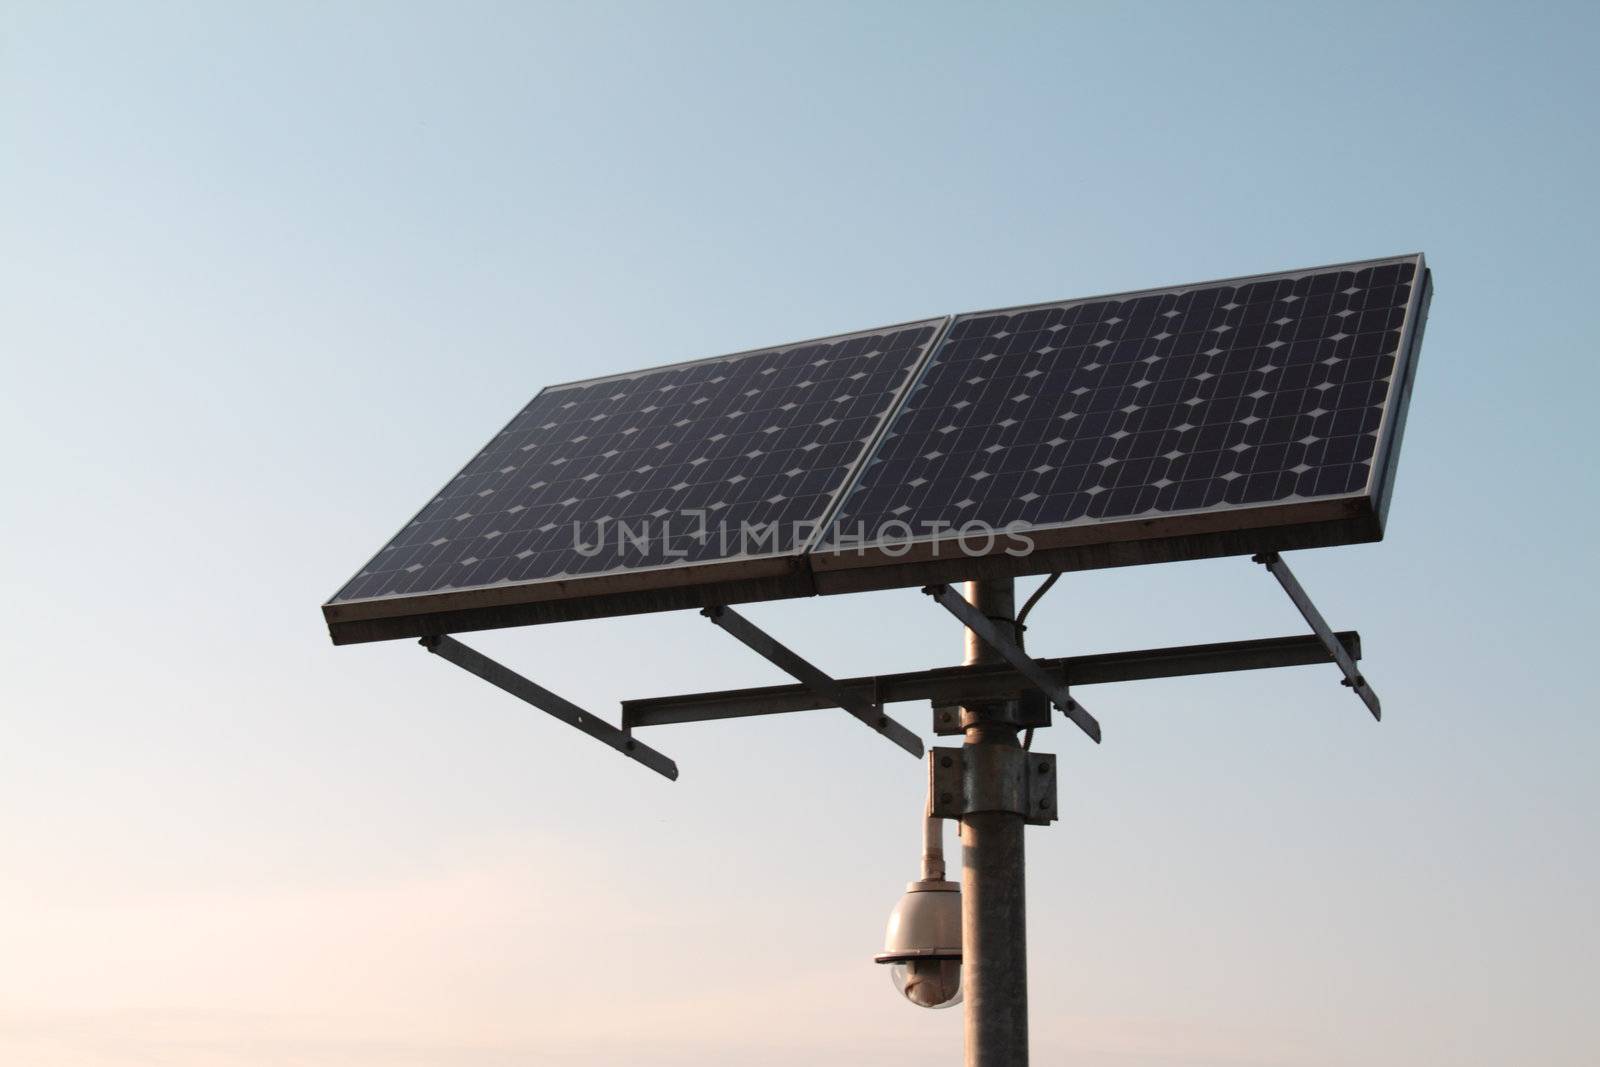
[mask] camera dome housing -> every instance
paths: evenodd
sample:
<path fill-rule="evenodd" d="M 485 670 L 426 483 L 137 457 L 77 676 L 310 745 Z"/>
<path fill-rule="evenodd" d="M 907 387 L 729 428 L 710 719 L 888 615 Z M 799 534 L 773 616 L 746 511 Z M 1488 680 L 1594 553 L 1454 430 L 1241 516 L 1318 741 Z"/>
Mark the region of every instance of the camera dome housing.
<path fill-rule="evenodd" d="M 961 1002 L 961 901 L 959 885 L 942 879 L 926 879 L 908 884 L 907 891 L 891 912 L 886 931 L 884 951 L 874 957 L 876 962 L 890 965 L 893 984 L 911 1003 L 928 1008 L 947 1008 Z"/>

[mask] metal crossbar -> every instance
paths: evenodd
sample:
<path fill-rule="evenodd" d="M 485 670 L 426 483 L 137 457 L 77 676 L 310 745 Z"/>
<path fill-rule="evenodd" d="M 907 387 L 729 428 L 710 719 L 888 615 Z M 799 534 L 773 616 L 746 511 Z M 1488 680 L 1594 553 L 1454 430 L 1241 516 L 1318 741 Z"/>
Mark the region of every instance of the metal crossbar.
<path fill-rule="evenodd" d="M 1316 635 L 1299 635 L 1051 658 L 1037 661 L 1052 677 L 1064 683 L 1069 677 L 1075 689 L 1090 685 L 1329 663 L 1330 656 Z M 802 684 L 786 684 L 624 700 L 622 706 L 625 729 L 831 709 L 840 706 Z M 1032 683 L 1008 664 L 982 664 L 838 679 L 835 684 L 859 701 L 889 703 L 929 701 L 936 705 L 953 705 L 1013 697 Z M 1360 636 L 1353 630 L 1334 634 L 1351 658 L 1359 661 L 1362 654 Z"/>

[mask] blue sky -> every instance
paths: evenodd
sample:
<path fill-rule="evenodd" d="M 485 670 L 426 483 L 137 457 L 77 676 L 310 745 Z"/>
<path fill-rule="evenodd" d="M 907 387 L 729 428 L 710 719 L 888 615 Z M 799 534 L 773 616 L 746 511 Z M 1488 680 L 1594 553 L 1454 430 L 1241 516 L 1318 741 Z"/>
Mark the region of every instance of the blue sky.
<path fill-rule="evenodd" d="M 1335 626 L 1360 628 L 1387 719 L 1377 727 L 1327 668 L 1094 688 L 1081 694 L 1107 728 L 1104 747 L 1057 729 L 1039 743 L 1061 758 L 1063 820 L 1028 837 L 1035 1061 L 1102 1067 L 1585 1064 L 1595 1061 L 1597 733 L 1589 678 L 1597 329 L 1594 323 L 1599 15 L 1592 5 L 1031 4 L 1027 5 L 39 4 L 0 5 L 0 430 L 8 458 L 0 553 L 8 610 L 0 621 L 0 1059 L 35 1064 L 766 1064 L 951 1062 L 960 1018 L 909 1009 L 870 962 L 888 909 L 915 869 L 921 768 L 840 715 L 684 727 L 653 738 L 684 770 L 672 786 L 402 643 L 332 649 L 317 605 L 541 384 L 958 311 L 1408 252 L 1427 253 L 1437 288 L 1386 542 L 1296 555 L 1294 566 Z M 1262 572 L 1239 559 L 1070 576 L 1035 613 L 1031 647 L 1058 654 L 1298 632 L 1295 612 Z M 582 703 L 777 680 L 691 613 L 484 635 L 480 646 Z M 838 675 L 953 663 L 960 636 L 913 591 L 752 607 L 750 616 Z"/>

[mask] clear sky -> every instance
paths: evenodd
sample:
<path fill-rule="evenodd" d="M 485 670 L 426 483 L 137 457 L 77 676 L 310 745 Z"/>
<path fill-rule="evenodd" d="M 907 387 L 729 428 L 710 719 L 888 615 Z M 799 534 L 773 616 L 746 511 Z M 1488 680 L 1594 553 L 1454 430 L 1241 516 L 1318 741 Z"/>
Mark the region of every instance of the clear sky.
<path fill-rule="evenodd" d="M 957 1062 L 960 1015 L 911 1009 L 871 962 L 888 909 L 916 870 L 922 768 L 838 713 L 676 728 L 654 736 L 684 771 L 673 785 L 404 643 L 333 649 L 318 605 L 540 384 L 958 311 L 1424 250 L 1438 284 L 1386 542 L 1291 558 L 1335 626 L 1360 628 L 1387 720 L 1376 726 L 1328 667 L 1083 689 L 1107 743 L 1057 728 L 1037 742 L 1061 758 L 1063 820 L 1028 833 L 1034 1062 L 1113 1067 L 1590 1065 L 1600 1060 L 1594 566 L 1600 9 L 1591 4 L 70 4 L 0 0 L 0 418 L 6 470 L 0 516 L 0 1062 L 43 1067 L 926 1064 Z M 1051 655 L 1300 632 L 1293 609 L 1261 569 L 1236 559 L 1069 576 L 1036 613 L 1031 647 Z M 477 643 L 562 693 L 611 714 L 620 698 L 779 680 L 691 612 L 485 635 Z M 960 634 L 916 591 L 756 606 L 748 614 L 830 671 L 849 675 L 954 663 Z"/>

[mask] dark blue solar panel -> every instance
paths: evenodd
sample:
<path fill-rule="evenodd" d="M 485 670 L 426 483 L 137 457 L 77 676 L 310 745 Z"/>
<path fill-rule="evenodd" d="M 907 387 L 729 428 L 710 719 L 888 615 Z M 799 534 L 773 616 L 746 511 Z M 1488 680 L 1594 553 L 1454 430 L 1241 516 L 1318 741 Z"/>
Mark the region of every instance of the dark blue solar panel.
<path fill-rule="evenodd" d="M 1417 305 L 1419 257 L 958 316 L 830 524 L 829 545 L 922 538 L 938 526 L 1053 527 L 1332 498 L 1370 492 L 1405 324 Z"/>
<path fill-rule="evenodd" d="M 935 320 L 867 333 L 837 337 L 550 388 L 541 392 L 333 598 L 333 604 L 799 552 L 814 535 L 944 322 Z"/>

